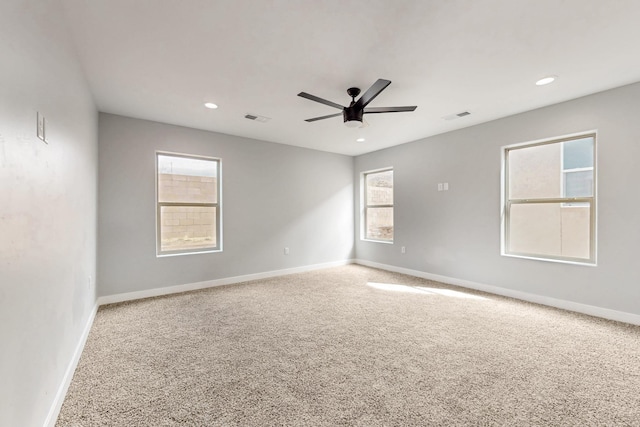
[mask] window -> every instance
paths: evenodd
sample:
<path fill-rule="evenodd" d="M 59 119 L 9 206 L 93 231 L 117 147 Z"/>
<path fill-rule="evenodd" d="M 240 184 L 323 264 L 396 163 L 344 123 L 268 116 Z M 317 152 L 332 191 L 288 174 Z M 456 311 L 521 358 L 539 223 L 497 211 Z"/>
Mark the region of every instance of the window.
<path fill-rule="evenodd" d="M 364 191 L 363 216 L 363 239 L 370 240 L 388 242 L 393 242 L 393 170 L 391 169 L 363 172 Z"/>
<path fill-rule="evenodd" d="M 221 218 L 220 203 L 220 159 L 165 153 L 157 153 L 157 255 L 168 255 L 216 251 L 221 249 L 220 222 Z"/>
<path fill-rule="evenodd" d="M 569 198 L 589 196 L 593 194 L 593 172 L 594 138 L 582 138 L 562 142 L 563 176 L 563 196 Z M 574 206 L 586 206 L 581 203 L 564 203 L 563 207 Z"/>
<path fill-rule="evenodd" d="M 503 175 L 504 193 L 502 254 L 550 260 L 595 264 L 595 214 L 596 210 L 595 183 L 595 133 L 541 142 L 512 146 L 504 148 L 504 166 Z"/>

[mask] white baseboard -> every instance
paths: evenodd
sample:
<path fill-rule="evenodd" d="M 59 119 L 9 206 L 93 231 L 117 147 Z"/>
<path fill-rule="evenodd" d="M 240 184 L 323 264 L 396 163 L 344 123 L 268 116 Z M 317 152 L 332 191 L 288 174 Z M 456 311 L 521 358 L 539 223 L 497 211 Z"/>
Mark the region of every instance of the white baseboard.
<path fill-rule="evenodd" d="M 366 266 L 440 282 L 453 285 L 517 299 L 553 307 L 598 317 L 636 325 L 640 325 L 640 315 L 631 313 L 625 312 L 558 299 L 500 287 L 435 274 L 363 260 L 355 259 L 354 263 Z"/>
<path fill-rule="evenodd" d="M 58 417 L 67 392 L 78 364 L 98 309 L 98 305 L 95 304 L 88 318 L 80 338 L 77 344 L 71 360 L 68 365 L 60 385 L 56 394 L 44 423 L 44 427 L 55 427 L 56 422 Z"/>
<path fill-rule="evenodd" d="M 338 261 L 285 269 L 225 278 L 160 288 L 103 296 L 99 297 L 97 301 L 98 305 L 103 305 L 133 300 L 190 291 L 256 280 L 304 272 L 345 265 L 354 263 L 354 260 Z"/>

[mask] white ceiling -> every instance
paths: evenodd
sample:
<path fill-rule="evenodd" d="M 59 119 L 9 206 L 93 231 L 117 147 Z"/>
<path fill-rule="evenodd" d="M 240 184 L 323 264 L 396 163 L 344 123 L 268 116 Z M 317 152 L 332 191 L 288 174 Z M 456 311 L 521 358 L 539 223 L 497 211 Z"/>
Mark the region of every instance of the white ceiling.
<path fill-rule="evenodd" d="M 631 83 L 640 81 L 640 0 L 629 0 L 253 0 L 62 0 L 78 53 L 100 111 L 354 156 Z M 343 105 L 351 101 L 345 90 L 353 85 L 365 90 L 380 77 L 393 82 L 369 107 L 418 105 L 416 112 L 365 115 L 370 126 L 356 130 L 345 127 L 340 117 L 309 123 L 305 119 L 339 112 L 333 108 L 296 96 L 301 90 Z M 554 84 L 538 87 L 533 83 L 549 73 L 560 77 Z M 270 122 L 261 123 L 244 119 L 246 113 L 270 117 Z M 447 122 L 441 117 L 465 111 L 472 115 Z M 203 108 L 205 100 L 219 104 L 217 111 Z M 365 143 L 354 142 L 359 135 L 367 138 Z"/>

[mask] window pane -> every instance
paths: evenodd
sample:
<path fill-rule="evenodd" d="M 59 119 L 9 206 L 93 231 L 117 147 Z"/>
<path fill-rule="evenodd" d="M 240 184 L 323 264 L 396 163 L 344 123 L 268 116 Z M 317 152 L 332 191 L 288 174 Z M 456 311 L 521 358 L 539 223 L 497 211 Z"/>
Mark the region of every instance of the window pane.
<path fill-rule="evenodd" d="M 564 183 L 565 187 L 565 197 L 591 197 L 593 194 L 593 170 L 588 170 L 584 171 L 568 171 L 564 173 L 565 181 Z"/>
<path fill-rule="evenodd" d="M 554 143 L 522 148 L 516 148 L 508 151 L 508 169 L 509 199 L 562 198 L 562 181 L 561 154 L 562 144 Z"/>
<path fill-rule="evenodd" d="M 167 202 L 198 203 L 217 203 L 217 172 L 218 162 L 214 160 L 208 160 L 162 155 L 158 155 L 158 202 Z"/>
<path fill-rule="evenodd" d="M 593 158 L 594 152 L 594 137 L 590 137 L 569 141 L 563 143 L 563 169 L 590 168 L 594 166 Z"/>
<path fill-rule="evenodd" d="M 216 224 L 216 213 L 217 211 L 215 207 L 192 207 L 162 206 L 160 211 L 161 233 L 161 251 L 168 251 L 213 248 L 217 247 Z"/>
<path fill-rule="evenodd" d="M 585 203 L 580 206 L 564 207 L 562 203 L 541 203 L 539 204 L 512 204 L 509 217 L 509 233 L 508 250 L 512 253 L 543 256 L 590 259 L 590 208 L 589 203 Z"/>
<path fill-rule="evenodd" d="M 393 207 L 388 207 L 384 208 L 366 208 L 366 238 L 376 240 L 393 240 Z"/>
<path fill-rule="evenodd" d="M 366 175 L 366 205 L 389 205 L 393 204 L 393 170 L 374 173 L 370 173 Z"/>

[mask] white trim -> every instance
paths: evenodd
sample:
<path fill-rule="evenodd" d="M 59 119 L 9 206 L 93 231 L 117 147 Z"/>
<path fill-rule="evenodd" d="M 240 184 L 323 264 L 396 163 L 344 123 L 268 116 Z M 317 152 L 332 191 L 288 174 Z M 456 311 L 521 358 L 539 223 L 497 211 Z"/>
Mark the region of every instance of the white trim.
<path fill-rule="evenodd" d="M 369 174 L 379 173 L 389 171 L 391 171 L 395 181 L 395 175 L 393 166 L 390 166 L 371 170 L 359 171 L 360 177 L 360 240 L 368 242 L 393 244 L 393 240 L 380 240 L 367 238 L 367 229 L 366 231 L 367 221 L 366 214 L 368 208 L 383 207 L 390 207 L 394 210 L 395 202 L 390 205 L 373 205 L 369 206 L 367 203 L 366 188 L 366 176 Z"/>
<path fill-rule="evenodd" d="M 582 136 L 587 136 L 591 134 L 597 135 L 598 129 L 593 129 L 574 133 L 551 137 L 544 138 L 535 140 L 505 145 L 501 147 L 501 150 L 518 147 L 522 148 L 529 145 L 533 146 L 537 145 L 541 145 L 543 143 L 553 143 L 554 141 L 559 142 L 562 140 L 578 139 Z"/>
<path fill-rule="evenodd" d="M 278 270 L 225 278 L 211 280 L 172 286 L 125 293 L 116 294 L 105 296 L 100 296 L 97 301 L 98 305 L 103 305 L 158 296 L 166 295 L 214 287 L 239 283 L 304 272 L 345 265 L 354 263 L 354 260 L 344 260 Z"/>
<path fill-rule="evenodd" d="M 187 255 L 203 254 L 214 253 L 223 252 L 222 249 L 214 249 L 216 250 L 198 251 L 194 250 L 193 252 L 187 252 L 171 253 L 167 253 L 155 256 L 158 258 L 171 257 Z"/>
<path fill-rule="evenodd" d="M 90 314 L 80 338 L 77 344 L 73 355 L 68 365 L 60 385 L 52 403 L 48 414 L 43 425 L 46 427 L 54 427 L 55 425 L 65 398 L 81 356 L 96 315 L 99 304 L 95 304 Z"/>
<path fill-rule="evenodd" d="M 566 259 L 558 259 L 531 255 L 512 253 L 503 253 L 502 256 L 516 258 L 533 260 L 558 263 L 575 265 L 582 266 L 593 267 L 597 267 L 597 264 L 595 263 L 584 261 L 586 262 L 581 261 Z"/>
<path fill-rule="evenodd" d="M 362 239 L 360 240 L 364 242 L 381 243 L 393 245 L 395 241 L 391 240 L 392 241 L 384 240 L 380 240 L 366 239 Z"/>
<path fill-rule="evenodd" d="M 366 266 L 413 276 L 444 283 L 517 299 L 566 310 L 580 313 L 611 320 L 627 323 L 640 326 L 640 315 L 564 300 L 544 296 L 470 281 L 409 269 L 359 259 L 355 259 L 354 263 Z"/>
<path fill-rule="evenodd" d="M 223 252 L 223 228 L 222 205 L 222 158 L 199 155 L 180 153 L 155 150 L 155 214 L 156 236 L 156 257 L 159 258 L 169 256 L 199 254 Z M 158 186 L 159 178 L 159 156 L 172 157 L 179 157 L 189 159 L 197 159 L 217 162 L 216 169 L 217 200 L 215 204 L 216 213 L 216 247 L 206 250 L 190 249 L 171 251 L 162 253 L 161 248 L 160 217 L 161 207 L 158 199 L 159 195 L 159 190 Z M 197 206 L 197 203 L 192 206 Z"/>
<path fill-rule="evenodd" d="M 582 132 L 567 135 L 501 146 L 501 195 L 500 220 L 501 224 L 500 233 L 500 256 L 510 256 L 541 261 L 562 262 L 573 264 L 597 266 L 597 229 L 597 214 L 598 210 L 597 195 L 597 162 L 598 132 L 598 129 Z M 569 141 L 589 138 L 593 138 L 593 177 L 593 189 L 592 196 L 584 199 L 589 199 L 590 209 L 589 236 L 590 255 L 589 259 L 578 261 L 572 258 L 547 256 L 543 254 L 524 254 L 509 252 L 509 220 L 510 208 L 513 199 L 509 199 L 509 191 L 508 176 L 509 160 L 508 156 L 510 151 L 545 145 L 560 144 L 561 168 L 560 175 L 563 195 L 564 197 L 564 155 L 563 144 Z M 517 199 L 522 203 L 538 203 L 534 200 Z M 560 203 L 564 203 L 568 198 L 555 198 Z"/>

